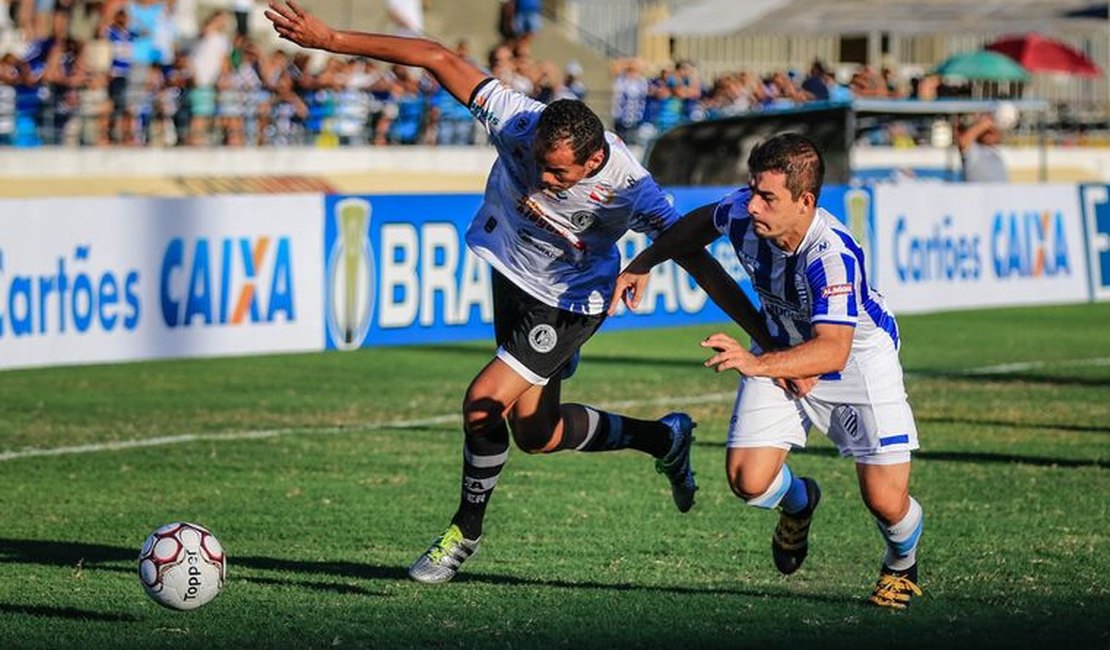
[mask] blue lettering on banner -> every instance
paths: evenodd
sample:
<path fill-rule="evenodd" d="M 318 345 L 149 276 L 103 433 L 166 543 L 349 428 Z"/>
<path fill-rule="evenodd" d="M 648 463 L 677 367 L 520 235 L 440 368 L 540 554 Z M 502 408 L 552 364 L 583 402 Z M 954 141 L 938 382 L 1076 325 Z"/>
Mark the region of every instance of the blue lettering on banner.
<path fill-rule="evenodd" d="M 1081 187 L 1081 202 L 1087 229 L 1091 282 L 1095 297 L 1105 299 L 1110 292 L 1110 185 L 1089 185 Z"/>
<path fill-rule="evenodd" d="M 170 328 L 187 327 L 197 324 L 239 325 L 247 323 L 268 323 L 283 319 L 288 322 L 296 321 L 291 242 L 287 236 L 274 238 L 263 236 L 252 238 L 223 238 L 215 248 L 209 238 L 202 237 L 192 241 L 176 238 L 169 242 L 163 254 L 160 277 L 160 303 L 163 322 Z M 258 284 L 267 275 L 271 279 L 265 291 Z M 213 284 L 213 278 L 218 278 L 218 286 Z"/>
<path fill-rule="evenodd" d="M 1071 274 L 1071 269 L 1064 218 L 1062 212 L 1046 210 L 1038 211 L 1033 210 L 1022 212 L 999 212 L 993 217 L 991 232 L 991 251 L 995 276 L 1001 279 L 1012 277 L 1029 278 L 1050 278 Z"/>
<path fill-rule="evenodd" d="M 926 234 L 919 234 L 910 231 L 906 215 L 898 215 L 894 228 L 894 264 L 899 282 L 907 284 L 942 281 L 977 281 L 982 273 L 982 261 L 979 235 L 957 232 L 954 226 L 953 219 L 949 214 L 927 227 Z"/>
<path fill-rule="evenodd" d="M 140 274 L 136 268 L 120 271 L 95 269 L 92 245 L 76 245 L 71 255 L 57 257 L 53 271 L 43 274 L 27 274 L 6 267 L 3 252 L 0 248 L 0 336 L 29 337 L 71 333 L 84 334 L 93 331 L 113 332 L 118 326 L 127 331 L 135 331 L 141 316 L 139 293 Z"/>

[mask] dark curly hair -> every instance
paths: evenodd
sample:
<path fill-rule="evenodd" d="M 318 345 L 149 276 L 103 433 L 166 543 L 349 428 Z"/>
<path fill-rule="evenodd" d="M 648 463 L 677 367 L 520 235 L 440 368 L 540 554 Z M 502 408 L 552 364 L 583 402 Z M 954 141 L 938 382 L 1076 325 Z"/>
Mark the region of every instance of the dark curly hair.
<path fill-rule="evenodd" d="M 749 174 L 753 175 L 767 171 L 784 173 L 785 177 L 785 186 L 790 191 L 792 199 L 797 201 L 804 192 L 811 192 L 815 199 L 819 197 L 825 171 L 824 160 L 816 145 L 806 137 L 793 133 L 786 133 L 775 136 L 756 146 L 751 152 L 748 159 Z"/>
<path fill-rule="evenodd" d="M 580 100 L 562 99 L 552 102 L 541 114 L 535 135 L 537 148 L 547 150 L 562 142 L 568 142 L 574 153 L 576 164 L 582 164 L 594 153 L 604 148 L 605 144 L 604 126 L 596 114 Z"/>

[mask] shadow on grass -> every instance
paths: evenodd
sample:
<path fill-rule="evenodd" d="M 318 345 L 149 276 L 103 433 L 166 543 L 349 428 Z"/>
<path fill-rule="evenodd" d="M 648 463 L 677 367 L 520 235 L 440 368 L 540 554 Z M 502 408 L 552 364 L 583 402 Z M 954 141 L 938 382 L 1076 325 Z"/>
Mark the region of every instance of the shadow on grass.
<path fill-rule="evenodd" d="M 757 598 L 778 597 L 837 604 L 850 604 L 857 600 L 819 594 L 800 593 L 791 590 L 747 589 L 732 587 L 694 587 L 678 585 L 649 585 L 542 579 L 475 572 L 460 573 L 455 583 L 476 583 L 513 587 L 537 587 L 582 590 L 700 595 L 727 595 Z M 0 539 L 0 563 L 16 563 L 71 567 L 81 562 L 84 570 L 131 571 L 113 564 L 121 562 L 135 562 L 136 554 L 133 549 L 99 544 L 29 540 Z M 254 556 L 230 556 L 231 566 L 257 570 L 280 571 L 298 574 L 339 576 L 348 579 L 381 580 L 408 583 L 407 569 L 403 567 L 347 562 L 318 562 Z M 389 595 L 351 585 L 249 576 L 232 578 L 260 584 L 302 587 L 316 590 L 363 595 Z"/>
<path fill-rule="evenodd" d="M 137 574 L 137 569 L 114 566 L 120 562 L 136 563 L 138 554 L 136 549 L 97 544 L 35 540 L 0 539 L 0 564 L 13 563 L 68 567 L 75 567 L 80 563 L 82 569 Z M 337 563 L 304 563 L 266 558 L 233 556 L 229 559 L 231 570 L 240 567 L 264 570 L 268 569 L 354 577 L 402 578 L 406 573 L 399 568 L 378 576 L 357 574 L 364 565 Z M 234 576 L 233 572 L 233 579 L 264 585 L 287 587 L 299 587 L 316 591 L 346 594 L 384 596 L 388 594 L 359 586 L 343 583 L 282 579 L 254 576 Z M 302 564 L 317 564 L 323 566 L 325 570 L 303 571 Z"/>
<path fill-rule="evenodd" d="M 987 420 L 960 418 L 919 416 L 915 416 L 917 421 L 930 423 L 981 426 L 1017 429 L 1040 430 L 1055 430 L 1085 433 L 1110 433 L 1110 426 L 1102 426 L 1044 423 L 1015 422 L 1000 420 Z"/>
<path fill-rule="evenodd" d="M 1012 383 L 1041 384 L 1057 386 L 1074 386 L 1097 387 L 1110 386 L 1110 378 L 1104 377 L 1065 375 L 1045 374 L 1026 372 L 1002 373 L 977 373 L 966 371 L 958 371 L 934 369 L 912 369 L 906 368 L 906 375 L 913 378 L 943 379 L 980 384 L 987 383 Z"/>
<path fill-rule="evenodd" d="M 1097 459 L 1070 459 L 986 452 L 924 451 L 919 450 L 912 453 L 915 460 L 932 460 L 958 462 L 1008 464 L 1024 464 L 1047 467 L 1074 468 L 1094 468 L 1103 469 L 1110 468 L 1110 462 Z M 841 457 L 835 448 L 819 447 L 795 451 L 791 453 L 832 457 Z M 725 449 L 725 442 L 696 440 L 693 445 L 701 447 Z"/>
<path fill-rule="evenodd" d="M 0 603 L 0 614 L 12 614 L 48 618 L 55 618 L 107 622 L 132 622 L 140 620 L 139 618 L 128 614 L 82 610 L 74 608 L 62 607 L 19 605 Z"/>

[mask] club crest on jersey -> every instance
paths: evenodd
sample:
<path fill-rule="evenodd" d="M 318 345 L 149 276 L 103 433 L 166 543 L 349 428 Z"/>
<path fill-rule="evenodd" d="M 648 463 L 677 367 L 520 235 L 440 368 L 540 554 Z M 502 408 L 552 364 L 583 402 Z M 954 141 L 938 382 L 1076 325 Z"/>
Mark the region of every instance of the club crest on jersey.
<path fill-rule="evenodd" d="M 572 214 L 570 218 L 570 222 L 573 230 L 576 232 L 581 232 L 592 226 L 596 218 L 594 213 L 587 211 L 577 211 Z"/>
<path fill-rule="evenodd" d="M 531 329 L 528 335 L 529 345 L 536 351 L 540 353 L 547 353 L 554 349 L 557 343 L 557 334 L 552 326 L 547 324 L 540 324 Z"/>
<path fill-rule="evenodd" d="M 839 284 L 829 285 L 822 288 L 821 292 L 822 298 L 828 298 L 834 296 L 845 295 L 849 295 L 853 293 L 853 285 L 849 283 Z"/>
<path fill-rule="evenodd" d="M 602 182 L 594 185 L 589 195 L 590 200 L 605 205 L 611 203 L 615 197 L 615 193 L 612 187 L 608 183 Z"/>

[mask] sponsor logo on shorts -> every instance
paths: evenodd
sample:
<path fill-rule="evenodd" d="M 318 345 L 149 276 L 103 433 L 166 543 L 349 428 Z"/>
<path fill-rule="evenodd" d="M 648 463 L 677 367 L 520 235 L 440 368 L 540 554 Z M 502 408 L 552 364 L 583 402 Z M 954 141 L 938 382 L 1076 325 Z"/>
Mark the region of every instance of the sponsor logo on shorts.
<path fill-rule="evenodd" d="M 846 405 L 840 405 L 835 408 L 833 412 L 833 416 L 847 435 L 854 440 L 858 439 L 860 435 L 859 426 L 859 415 L 857 410 L 853 407 Z"/>
<path fill-rule="evenodd" d="M 557 334 L 552 325 L 542 324 L 534 327 L 529 333 L 528 338 L 530 346 L 537 352 L 542 353 L 548 353 L 557 345 Z"/>
<path fill-rule="evenodd" d="M 853 293 L 853 285 L 849 283 L 841 284 L 829 285 L 822 288 L 821 292 L 822 298 L 827 298 L 840 295 L 849 295 Z"/>

